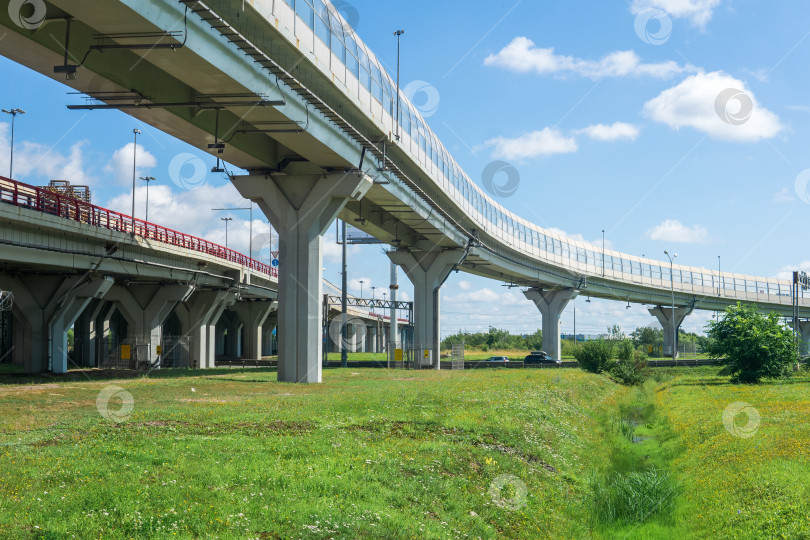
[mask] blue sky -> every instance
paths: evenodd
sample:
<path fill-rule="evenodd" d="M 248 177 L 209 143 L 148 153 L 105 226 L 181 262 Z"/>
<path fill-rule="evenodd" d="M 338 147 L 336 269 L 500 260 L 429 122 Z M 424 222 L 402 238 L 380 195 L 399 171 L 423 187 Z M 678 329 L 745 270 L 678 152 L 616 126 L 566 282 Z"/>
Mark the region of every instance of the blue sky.
<path fill-rule="evenodd" d="M 810 269 L 805 235 L 810 207 L 804 171 L 810 168 L 806 145 L 810 115 L 808 72 L 810 3 L 743 0 L 631 0 L 620 2 L 569 1 L 437 2 L 387 2 L 356 0 L 337 5 L 392 74 L 397 63 L 394 30 L 402 28 L 402 84 L 429 116 L 428 123 L 474 180 L 494 159 L 509 162 L 521 173 L 515 195 L 494 197 L 506 207 L 536 223 L 600 244 L 603 228 L 613 249 L 661 259 L 665 249 L 678 252 L 680 263 L 715 268 L 720 255 L 723 270 L 772 276 L 796 267 Z M 150 189 L 150 219 L 224 244 L 223 217 L 231 216 L 229 246 L 247 251 L 248 213 L 219 214 L 201 209 L 245 204 L 223 176 L 209 174 L 191 189 L 170 180 L 170 163 L 202 159 L 210 170 L 213 158 L 117 111 L 71 112 L 64 105 L 81 101 L 67 87 L 0 58 L 5 83 L 0 86 L 0 105 L 28 111 L 16 121 L 15 176 L 35 185 L 57 177 L 92 186 L 95 203 L 130 212 L 132 128 L 139 128 L 139 174 L 158 177 Z M 461 273 L 450 277 L 442 292 L 442 334 L 497 326 L 512 331 L 532 331 L 540 325 L 540 316 L 519 291 Z M 654 323 L 643 307 L 580 299 L 577 303 L 577 331 L 597 334 L 616 321 L 627 329 Z M 352 247 L 352 261 L 365 260 L 348 268 L 355 294 L 362 279 L 367 296 L 371 286 L 388 289 L 388 264 L 379 247 Z M 339 283 L 339 250 L 331 233 L 326 239 L 325 278 Z M 8 173 L 8 116 L 0 117 L 0 173 Z M 700 330 L 710 314 L 697 312 L 684 323 L 686 330 Z M 573 329 L 572 309 L 563 314 L 562 330 Z M 254 236 L 268 229 L 256 212 Z M 143 186 L 139 186 L 137 216 L 143 216 Z M 407 278 L 399 273 L 403 292 L 408 296 Z"/>

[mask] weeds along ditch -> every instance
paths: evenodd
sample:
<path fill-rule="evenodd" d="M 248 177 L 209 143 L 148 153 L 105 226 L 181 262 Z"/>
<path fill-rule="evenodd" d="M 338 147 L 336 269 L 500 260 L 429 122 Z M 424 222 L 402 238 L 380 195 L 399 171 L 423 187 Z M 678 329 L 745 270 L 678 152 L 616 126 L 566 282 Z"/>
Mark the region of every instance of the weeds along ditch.
<path fill-rule="evenodd" d="M 648 524 L 665 527 L 674 523 L 674 511 L 680 490 L 669 470 L 670 463 L 678 451 L 678 439 L 670 430 L 664 417 L 656 413 L 654 398 L 656 382 L 650 381 L 643 385 L 631 387 L 617 405 L 615 410 L 607 413 L 604 421 L 606 444 L 609 451 L 604 467 L 590 478 L 592 505 L 590 509 L 593 526 L 606 532 L 627 527 Z"/>

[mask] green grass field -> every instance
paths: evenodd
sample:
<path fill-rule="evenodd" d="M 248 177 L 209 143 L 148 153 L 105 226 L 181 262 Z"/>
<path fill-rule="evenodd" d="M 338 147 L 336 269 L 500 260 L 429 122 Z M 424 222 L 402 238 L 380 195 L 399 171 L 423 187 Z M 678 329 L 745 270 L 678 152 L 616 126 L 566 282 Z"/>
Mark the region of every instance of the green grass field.
<path fill-rule="evenodd" d="M 376 369 L 326 370 L 322 385 L 301 386 L 277 383 L 271 369 L 226 369 L 203 372 L 165 373 L 130 379 L 87 381 L 74 376 L 68 381 L 21 385 L 6 376 L 0 389 L 0 538 L 194 538 L 330 538 L 660 537 L 797 538 L 810 536 L 808 493 L 809 377 L 755 387 L 734 387 L 713 368 L 655 370 L 657 380 L 630 390 L 603 377 L 572 370 L 389 371 Z M 751 404 L 760 414 L 758 429 L 748 438 L 735 437 L 723 424 L 723 410 L 737 400 Z M 751 433 L 744 412 L 730 428 L 739 435 Z M 114 393 L 107 407 L 97 399 Z M 599 500 L 617 501 L 607 509 Z"/>

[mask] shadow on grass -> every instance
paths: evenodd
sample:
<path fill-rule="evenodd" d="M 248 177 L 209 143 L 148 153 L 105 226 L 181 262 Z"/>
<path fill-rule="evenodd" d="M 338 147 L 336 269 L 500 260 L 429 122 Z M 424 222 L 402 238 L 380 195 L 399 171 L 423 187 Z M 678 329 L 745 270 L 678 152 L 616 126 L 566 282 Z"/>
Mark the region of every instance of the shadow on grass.
<path fill-rule="evenodd" d="M 66 382 L 89 382 L 120 379 L 148 378 L 153 379 L 178 379 L 211 376 L 270 373 L 277 373 L 277 368 L 220 368 L 200 370 L 176 369 L 169 369 L 153 370 L 148 372 L 133 370 L 116 370 L 87 368 L 70 370 L 65 374 L 59 374 L 47 373 L 35 375 L 20 373 L 0 373 L 0 385 L 40 384 Z M 236 382 L 268 382 L 267 380 L 235 379 L 222 379 Z"/>

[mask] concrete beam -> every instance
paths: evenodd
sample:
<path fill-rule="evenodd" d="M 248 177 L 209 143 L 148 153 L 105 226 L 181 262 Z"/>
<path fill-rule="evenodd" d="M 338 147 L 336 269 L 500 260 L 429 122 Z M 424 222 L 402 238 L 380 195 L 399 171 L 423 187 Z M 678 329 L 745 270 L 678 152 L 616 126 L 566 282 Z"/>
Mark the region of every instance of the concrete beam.
<path fill-rule="evenodd" d="M 201 290 L 195 292 L 190 298 L 176 306 L 175 311 L 181 322 L 183 334 L 190 337 L 190 365 L 195 368 L 204 369 L 215 367 L 215 346 L 213 335 L 215 325 L 225 308 L 236 300 L 236 293 L 225 290 Z"/>
<path fill-rule="evenodd" d="M 372 186 L 372 181 L 360 172 L 313 175 L 233 176 L 232 182 L 243 196 L 258 204 L 278 233 L 280 246 L 278 331 L 279 341 L 278 380 L 284 382 L 310 383 L 321 382 L 322 320 L 322 267 L 323 235 L 349 200 L 360 200 Z"/>
<path fill-rule="evenodd" d="M 440 316 L 440 296 L 439 287 L 445 280 L 454 266 L 461 260 L 463 254 L 462 250 L 452 249 L 443 251 L 433 251 L 414 253 L 404 250 L 398 250 L 387 253 L 391 261 L 398 266 L 401 266 L 414 287 L 414 320 L 415 330 L 414 343 L 417 348 L 431 350 L 435 369 L 440 369 Z"/>
<path fill-rule="evenodd" d="M 555 360 L 562 358 L 561 352 L 560 317 L 568 303 L 578 295 L 579 291 L 573 288 L 552 290 L 544 290 L 534 288 L 524 291 L 524 295 L 535 304 L 542 316 L 542 334 L 543 350 Z"/>
<path fill-rule="evenodd" d="M 667 307 L 657 306 L 648 310 L 651 315 L 655 316 L 662 325 L 664 337 L 663 352 L 664 356 L 672 357 L 673 349 L 673 344 L 675 348 L 675 358 L 678 358 L 677 345 L 677 333 L 683 321 L 693 310 L 690 308 L 676 307 L 674 310 L 674 329 L 673 326 L 673 311 L 672 307 Z"/>

